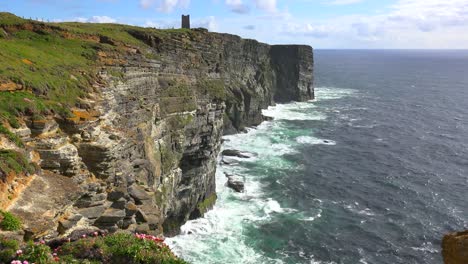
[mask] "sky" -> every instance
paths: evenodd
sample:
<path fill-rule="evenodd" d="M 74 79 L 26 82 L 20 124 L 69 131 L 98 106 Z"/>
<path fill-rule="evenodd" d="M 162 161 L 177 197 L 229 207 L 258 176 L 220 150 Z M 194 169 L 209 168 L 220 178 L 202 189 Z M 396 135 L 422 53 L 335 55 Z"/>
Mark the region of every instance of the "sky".
<path fill-rule="evenodd" d="M 7 11 L 23 17 L 57 22 L 68 21 L 129 24 L 146 27 L 167 28 L 180 28 L 180 14 L 190 14 L 192 26 L 208 28 L 210 31 L 234 34 L 272 44 L 307 44 L 320 49 L 468 49 L 468 0 L 0 0 L 0 11 Z"/>

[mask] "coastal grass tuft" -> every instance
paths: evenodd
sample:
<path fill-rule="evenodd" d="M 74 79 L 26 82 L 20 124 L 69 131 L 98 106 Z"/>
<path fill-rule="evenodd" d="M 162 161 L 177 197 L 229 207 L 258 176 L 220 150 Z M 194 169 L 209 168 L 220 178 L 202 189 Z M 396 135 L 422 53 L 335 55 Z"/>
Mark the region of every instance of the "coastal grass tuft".
<path fill-rule="evenodd" d="M 21 229 L 22 227 L 22 225 L 21 220 L 9 212 L 4 211 L 0 211 L 0 214 L 2 219 L 0 223 L 0 229 L 6 231 L 17 231 Z"/>
<path fill-rule="evenodd" d="M 26 159 L 22 153 L 13 150 L 9 150 L 1 149 L 0 152 L 0 173 L 7 174 L 12 173 L 12 172 L 17 174 L 22 173 L 28 174 L 36 172 L 36 167 Z"/>
<path fill-rule="evenodd" d="M 13 133 L 2 125 L 1 123 L 0 125 L 0 134 L 2 134 L 6 136 L 9 140 L 13 142 L 19 147 L 23 147 L 24 145 L 21 139 L 17 135 Z M 15 118 L 14 120 L 16 120 Z"/>
<path fill-rule="evenodd" d="M 15 257 L 16 253 L 19 248 L 19 244 L 18 241 L 1 237 L 0 238 L 0 263 L 10 263 L 11 260 Z"/>

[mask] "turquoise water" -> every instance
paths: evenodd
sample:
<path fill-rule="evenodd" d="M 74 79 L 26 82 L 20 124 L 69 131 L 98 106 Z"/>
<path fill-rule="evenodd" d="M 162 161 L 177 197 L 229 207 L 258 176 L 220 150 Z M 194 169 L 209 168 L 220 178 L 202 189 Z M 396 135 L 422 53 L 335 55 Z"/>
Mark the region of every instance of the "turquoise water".
<path fill-rule="evenodd" d="M 441 263 L 440 240 L 444 233 L 468 228 L 468 194 L 468 90 L 468 52 L 404 51 L 316 51 L 316 101 L 277 105 L 264 111 L 264 115 L 275 118 L 245 133 L 225 137 L 224 148 L 251 152 L 255 157 L 238 160 L 237 164 L 218 166 L 217 177 L 218 200 L 213 210 L 200 219 L 190 221 L 182 227 L 182 234 L 167 241 L 177 254 L 194 263 L 405 263 Z M 236 193 L 225 186 L 226 181 L 225 172 L 244 178 L 246 189 L 244 193 Z"/>

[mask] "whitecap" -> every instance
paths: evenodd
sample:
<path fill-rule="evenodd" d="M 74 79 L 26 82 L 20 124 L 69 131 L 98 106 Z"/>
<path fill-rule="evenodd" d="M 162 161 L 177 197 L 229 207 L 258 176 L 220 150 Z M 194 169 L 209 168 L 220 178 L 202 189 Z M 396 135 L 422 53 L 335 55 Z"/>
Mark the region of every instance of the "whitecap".
<path fill-rule="evenodd" d="M 278 104 L 275 106 L 271 106 L 266 109 L 261 110 L 264 116 L 273 118 L 277 120 L 324 120 L 328 117 L 323 113 L 311 110 L 315 107 L 312 102 L 295 102 L 297 103 L 283 104 Z"/>
<path fill-rule="evenodd" d="M 281 206 L 277 201 L 270 198 L 269 198 L 266 203 L 264 207 L 263 208 L 264 212 L 268 215 L 272 213 L 280 213 L 284 212 L 284 210 Z"/>
<path fill-rule="evenodd" d="M 439 251 L 434 246 L 431 242 L 425 242 L 419 247 L 412 247 L 410 248 L 416 251 L 419 251 L 433 253 L 438 253 Z"/>
<path fill-rule="evenodd" d="M 317 214 L 318 215 L 303 218 L 299 220 L 309 222 L 314 221 L 322 216 L 321 213 L 321 212 Z"/>
<path fill-rule="evenodd" d="M 338 99 L 355 95 L 357 92 L 357 90 L 351 89 L 342 88 L 328 87 L 317 87 L 313 90 L 315 90 L 315 101 L 331 100 Z"/>
<path fill-rule="evenodd" d="M 302 144 L 319 145 L 317 144 L 328 145 L 336 145 L 336 142 L 332 140 L 316 138 L 317 137 L 307 136 L 300 136 L 296 138 L 296 142 Z"/>

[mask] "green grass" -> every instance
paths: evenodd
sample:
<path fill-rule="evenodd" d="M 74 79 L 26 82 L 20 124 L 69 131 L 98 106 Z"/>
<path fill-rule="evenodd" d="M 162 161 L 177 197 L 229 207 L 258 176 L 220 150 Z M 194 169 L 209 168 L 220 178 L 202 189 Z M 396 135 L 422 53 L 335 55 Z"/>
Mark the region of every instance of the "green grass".
<path fill-rule="evenodd" d="M 19 173 L 35 173 L 36 167 L 31 163 L 29 163 L 27 159 L 20 153 L 16 151 L 0 149 L 0 172 L 6 174 L 13 172 L 18 174 Z"/>
<path fill-rule="evenodd" d="M 23 147 L 24 145 L 20 138 L 15 134 L 10 131 L 2 125 L 0 123 L 0 134 L 2 134 L 6 136 L 9 140 L 13 142 L 19 147 Z"/>
<path fill-rule="evenodd" d="M 98 52 L 104 52 L 112 57 L 125 58 L 128 46 L 142 50 L 142 57 L 159 58 L 158 54 L 148 53 L 149 40 L 156 38 L 162 39 L 177 36 L 184 36 L 191 38 L 200 33 L 185 29 L 162 30 L 115 24 L 99 24 L 70 22 L 66 23 L 46 23 L 30 20 L 24 20 L 12 14 L 0 12 L 0 84 L 16 84 L 22 88 L 21 92 L 0 92 L 0 119 L 6 120 L 13 126 L 19 126 L 16 117 L 33 113 L 23 111 L 28 108 L 49 113 L 50 109 L 56 111 L 51 114 L 70 114 L 66 110 L 76 105 L 78 98 L 86 96 L 91 90 L 93 85 L 97 79 L 97 71 L 105 62 L 99 60 Z M 31 101 L 25 104 L 21 98 L 27 98 Z M 23 90 L 30 91 L 29 95 Z"/>
<path fill-rule="evenodd" d="M 7 26 L 16 25 L 21 25 L 27 22 L 23 19 L 19 17 L 18 17 L 13 14 L 5 12 L 0 12 L 0 23 L 3 25 L 9 25 Z"/>
<path fill-rule="evenodd" d="M 4 211 L 0 211 L 0 213 L 3 219 L 0 223 L 0 229 L 7 231 L 17 231 L 21 229 L 22 225 L 22 224 L 19 218 L 18 218 L 9 212 Z"/>
<path fill-rule="evenodd" d="M 82 239 L 78 241 L 70 243 L 66 243 L 61 249 L 59 255 L 69 259 L 74 258 L 78 260 L 86 259 L 90 261 L 100 261 L 104 263 L 126 263 L 151 264 L 155 263 L 168 264 L 183 264 L 188 263 L 173 255 L 169 248 L 163 244 L 149 240 L 139 239 L 130 234 L 115 234 L 109 236 L 103 237 Z"/>
<path fill-rule="evenodd" d="M 196 85 L 197 90 L 200 95 L 207 95 L 211 100 L 224 101 L 226 100 L 226 91 L 224 83 L 224 81 L 219 79 L 204 79 L 199 81 L 198 81 Z"/>
<path fill-rule="evenodd" d="M 18 241 L 0 237 L 0 263 L 10 263 L 13 258 L 15 257 L 16 253 L 16 252 L 19 248 L 19 245 Z"/>
<path fill-rule="evenodd" d="M 174 255 L 167 245 L 147 239 L 140 239 L 131 234 L 111 234 L 113 235 L 83 238 L 73 242 L 67 242 L 55 250 L 56 256 L 52 254 L 53 250 L 47 245 L 40 243 L 29 242 L 24 245 L 20 245 L 17 241 L 0 237 L 0 263 L 11 263 L 12 260 L 28 261 L 30 263 L 42 264 L 65 263 L 69 264 L 74 263 L 91 264 L 104 263 L 127 264 L 189 264 Z M 17 255 L 16 250 L 22 249 L 22 254 Z"/>

